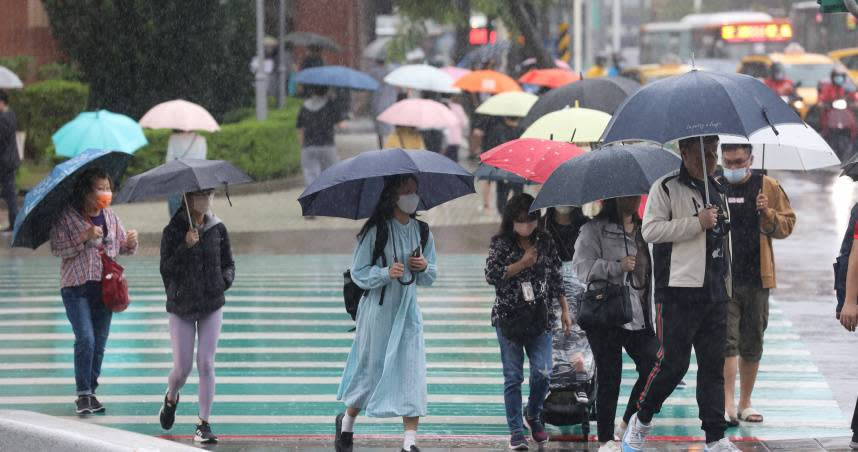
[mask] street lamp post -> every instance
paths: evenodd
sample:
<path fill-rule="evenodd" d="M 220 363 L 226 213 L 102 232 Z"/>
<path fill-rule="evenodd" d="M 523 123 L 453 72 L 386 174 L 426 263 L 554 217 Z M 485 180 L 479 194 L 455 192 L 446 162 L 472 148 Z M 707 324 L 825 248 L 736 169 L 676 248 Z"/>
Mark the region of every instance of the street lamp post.
<path fill-rule="evenodd" d="M 285 103 L 286 81 L 286 71 L 284 41 L 286 30 L 285 22 L 286 10 L 285 0 L 279 0 L 278 7 L 278 47 L 277 88 L 277 104 L 278 108 L 283 108 Z"/>
<path fill-rule="evenodd" d="M 267 103 L 266 82 L 264 44 L 264 7 L 263 0 L 256 0 L 256 40 L 257 54 L 256 58 L 257 62 L 255 72 L 256 120 L 263 120 L 267 118 Z"/>

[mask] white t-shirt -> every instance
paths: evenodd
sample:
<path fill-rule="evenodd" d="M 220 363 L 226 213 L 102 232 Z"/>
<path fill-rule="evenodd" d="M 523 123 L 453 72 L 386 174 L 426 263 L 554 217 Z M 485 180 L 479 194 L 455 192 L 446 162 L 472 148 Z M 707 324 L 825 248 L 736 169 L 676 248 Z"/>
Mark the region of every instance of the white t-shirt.
<path fill-rule="evenodd" d="M 207 151 L 207 146 L 206 139 L 202 136 L 194 132 L 178 132 L 171 135 L 168 142 L 166 157 L 166 163 L 178 159 L 206 159 Z"/>

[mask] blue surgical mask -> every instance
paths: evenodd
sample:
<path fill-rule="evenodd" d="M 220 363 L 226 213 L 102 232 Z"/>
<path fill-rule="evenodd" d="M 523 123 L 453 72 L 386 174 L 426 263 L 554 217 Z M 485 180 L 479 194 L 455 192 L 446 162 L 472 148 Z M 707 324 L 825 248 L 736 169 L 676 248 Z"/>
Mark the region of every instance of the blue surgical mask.
<path fill-rule="evenodd" d="M 738 183 L 743 181 L 747 177 L 750 172 L 750 169 L 746 167 L 742 168 L 733 169 L 725 168 L 723 170 L 723 174 L 726 180 L 731 183 Z"/>
<path fill-rule="evenodd" d="M 842 75 L 836 75 L 833 79 L 834 84 L 838 85 L 838 86 L 843 84 L 845 81 L 845 77 Z"/>

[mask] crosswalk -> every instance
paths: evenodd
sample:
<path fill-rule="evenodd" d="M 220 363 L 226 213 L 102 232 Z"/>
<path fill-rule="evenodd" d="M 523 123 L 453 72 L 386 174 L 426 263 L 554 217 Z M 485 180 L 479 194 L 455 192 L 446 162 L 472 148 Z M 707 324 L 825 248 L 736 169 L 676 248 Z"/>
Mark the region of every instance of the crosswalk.
<path fill-rule="evenodd" d="M 344 311 L 341 297 L 342 271 L 348 266 L 349 256 L 239 256 L 236 283 L 228 293 L 223 326 L 217 357 L 217 392 L 211 421 L 219 435 L 309 436 L 333 434 L 333 417 L 343 408 L 334 398 L 342 369 L 351 344 L 353 323 Z M 444 256 L 440 264 L 440 278 L 432 288 L 421 289 L 420 302 L 424 316 L 429 388 L 429 414 L 421 423 L 421 435 L 506 435 L 501 367 L 495 334 L 488 322 L 494 294 L 482 276 L 483 255 Z M 72 335 L 57 288 L 59 261 L 48 258 L 8 259 L 0 264 L 0 408 L 25 409 L 63 417 L 73 416 L 74 383 Z M 132 258 L 124 261 L 132 292 L 132 304 L 128 311 L 114 316 L 98 397 L 108 407 L 105 415 L 86 418 L 91 422 L 154 435 L 167 434 L 159 428 L 157 415 L 172 362 L 162 286 L 156 258 Z M 728 433 L 738 437 L 772 439 L 847 435 L 847 424 L 826 382 L 777 303 L 773 301 L 765 352 L 755 393 L 755 405 L 767 418 L 761 426 L 745 425 Z M 655 436 L 684 438 L 700 436 L 695 395 L 696 364 L 692 361 L 685 389 L 675 391 L 656 420 Z M 197 377 L 192 376 L 184 390 L 173 435 L 191 434 L 196 412 Z M 400 419 L 359 419 L 356 434 L 391 434 L 401 432 Z M 634 363 L 625 359 L 621 401 L 627 398 L 634 380 Z M 580 435 L 580 427 L 551 428 L 552 434 Z"/>

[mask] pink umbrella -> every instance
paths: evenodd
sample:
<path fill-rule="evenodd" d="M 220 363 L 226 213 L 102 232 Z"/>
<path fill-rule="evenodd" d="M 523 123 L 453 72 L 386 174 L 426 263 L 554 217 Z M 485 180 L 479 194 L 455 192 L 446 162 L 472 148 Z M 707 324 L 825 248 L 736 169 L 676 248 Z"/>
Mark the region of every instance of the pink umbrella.
<path fill-rule="evenodd" d="M 471 71 L 467 69 L 453 66 L 447 66 L 439 69 L 452 77 L 454 81 L 457 80 L 465 75 L 469 74 Z"/>
<path fill-rule="evenodd" d="M 380 114 L 376 119 L 394 125 L 415 127 L 419 129 L 441 129 L 459 126 L 459 120 L 453 112 L 445 105 L 435 101 L 426 99 L 405 99 L 395 103 Z"/>
<path fill-rule="evenodd" d="M 173 129 L 185 131 L 194 131 L 199 130 L 213 132 L 220 130 L 218 123 L 206 109 L 199 105 L 194 103 L 179 99 L 161 103 L 152 108 L 140 119 L 139 124 L 143 127 L 158 129 Z"/>

